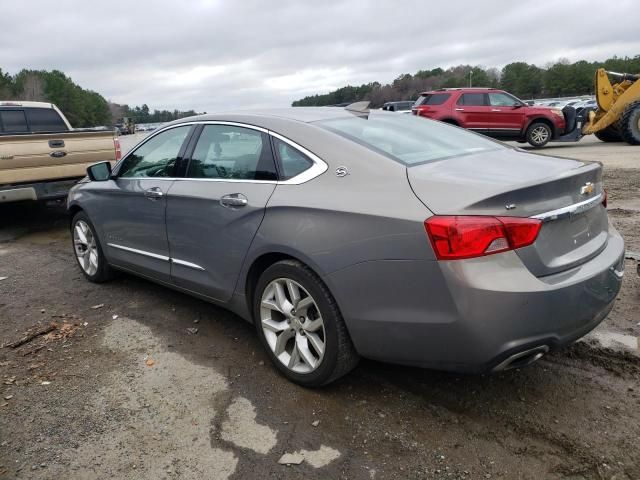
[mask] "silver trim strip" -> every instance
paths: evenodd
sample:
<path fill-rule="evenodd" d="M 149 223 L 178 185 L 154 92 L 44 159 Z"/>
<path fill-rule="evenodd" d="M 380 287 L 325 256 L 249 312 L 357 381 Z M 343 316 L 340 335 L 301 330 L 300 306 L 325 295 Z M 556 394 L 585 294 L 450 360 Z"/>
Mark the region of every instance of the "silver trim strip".
<path fill-rule="evenodd" d="M 555 220 L 562 217 L 584 212 L 596 206 L 602 202 L 602 193 L 600 193 L 592 198 L 569 206 L 554 210 L 530 217 L 530 218 L 539 219 L 543 221 L 548 221 Z"/>
<path fill-rule="evenodd" d="M 111 243 L 107 243 L 108 246 L 125 251 L 149 257 L 154 258 L 165 261 L 169 261 L 170 259 L 169 257 L 153 253 L 124 246 L 116 244 Z"/>
<path fill-rule="evenodd" d="M 193 263 L 182 260 L 172 258 L 171 261 L 174 265 L 175 264 L 191 268 L 202 271 L 205 271 L 205 268 L 201 267 L 202 266 Z"/>

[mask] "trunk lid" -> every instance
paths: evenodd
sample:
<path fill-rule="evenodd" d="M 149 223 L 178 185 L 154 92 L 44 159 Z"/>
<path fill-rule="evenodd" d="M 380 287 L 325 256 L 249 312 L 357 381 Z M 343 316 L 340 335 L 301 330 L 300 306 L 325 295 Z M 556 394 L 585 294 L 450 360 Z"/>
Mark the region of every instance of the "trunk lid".
<path fill-rule="evenodd" d="M 580 265 L 599 253 L 606 245 L 608 234 L 608 222 L 606 210 L 602 204 L 602 169 L 599 163 L 564 159 L 533 154 L 515 150 L 506 149 L 457 157 L 409 167 L 407 173 L 409 182 L 415 194 L 433 213 L 443 215 L 479 215 L 533 217 L 542 218 L 544 223 L 535 244 L 515 251 L 534 275 L 541 276 L 552 274 Z"/>

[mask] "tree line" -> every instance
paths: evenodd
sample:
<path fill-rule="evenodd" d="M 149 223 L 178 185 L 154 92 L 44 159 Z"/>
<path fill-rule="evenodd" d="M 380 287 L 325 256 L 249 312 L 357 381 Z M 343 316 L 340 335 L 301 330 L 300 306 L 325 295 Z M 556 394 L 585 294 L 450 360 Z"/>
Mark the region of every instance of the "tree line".
<path fill-rule="evenodd" d="M 79 128 L 103 125 L 108 126 L 115 124 L 122 117 L 131 117 L 135 123 L 161 123 L 197 114 L 194 110 L 186 111 L 150 110 L 146 104 L 132 107 L 109 102 L 101 95 L 93 91 L 84 89 L 75 83 L 62 72 L 57 70 L 49 71 L 24 69 L 14 76 L 0 70 L 0 100 L 16 100 L 49 102 L 57 105 L 67 118 L 73 127 Z"/>
<path fill-rule="evenodd" d="M 111 110 L 112 118 L 116 119 L 124 117 L 132 118 L 134 122 L 138 124 L 145 123 L 163 123 L 190 116 L 199 115 L 199 113 L 193 110 L 183 111 L 175 110 L 171 111 L 167 110 L 159 110 L 155 109 L 151 111 L 146 103 L 141 106 L 130 107 L 127 105 L 121 105 L 110 102 L 109 106 Z"/>
<path fill-rule="evenodd" d="M 501 69 L 467 65 L 460 65 L 446 69 L 436 68 L 429 70 L 420 70 L 413 74 L 402 74 L 389 84 L 374 82 L 357 86 L 346 86 L 325 94 L 312 95 L 293 102 L 291 106 L 321 106 L 368 100 L 373 108 L 381 107 L 385 102 L 401 100 L 415 100 L 421 92 L 441 88 L 469 87 L 467 86 L 501 88 L 523 99 L 531 99 L 594 94 L 594 76 L 596 69 L 602 67 L 611 71 L 634 73 L 640 73 L 640 54 L 633 57 L 614 57 L 601 62 L 590 62 L 583 60 L 572 63 L 565 59 L 541 67 L 523 62 L 512 62 Z"/>

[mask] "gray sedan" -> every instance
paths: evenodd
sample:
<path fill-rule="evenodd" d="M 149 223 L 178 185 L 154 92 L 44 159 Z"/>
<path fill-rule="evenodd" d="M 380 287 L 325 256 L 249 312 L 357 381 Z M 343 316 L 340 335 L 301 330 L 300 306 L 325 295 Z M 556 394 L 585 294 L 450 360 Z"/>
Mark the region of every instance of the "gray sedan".
<path fill-rule="evenodd" d="M 360 357 L 431 368 L 473 372 L 493 371 L 528 365 L 552 349 L 568 345 L 592 329 L 609 313 L 621 284 L 624 248 L 623 239 L 608 222 L 601 164 L 541 156 L 514 149 L 465 130 L 421 118 L 378 111 L 331 108 L 293 108 L 260 112 L 189 117 L 163 126 L 141 142 L 112 169 L 108 161 L 88 168 L 88 178 L 72 189 L 68 198 L 75 258 L 88 281 L 104 282 L 120 269 L 224 306 L 253 324 L 274 365 L 290 380 L 306 386 L 324 385 L 351 371 Z"/>

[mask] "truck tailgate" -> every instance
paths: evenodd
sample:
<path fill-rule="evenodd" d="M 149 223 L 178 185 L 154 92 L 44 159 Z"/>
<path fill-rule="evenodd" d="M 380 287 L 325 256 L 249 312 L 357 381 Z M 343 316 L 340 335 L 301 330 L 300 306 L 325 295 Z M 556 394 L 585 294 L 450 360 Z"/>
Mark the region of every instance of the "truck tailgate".
<path fill-rule="evenodd" d="M 38 182 L 63 178 L 81 177 L 85 175 L 85 170 L 87 165 L 101 161 L 115 161 L 114 133 L 110 131 L 71 131 L 60 133 L 32 134 L 0 136 L 0 185 Z"/>

